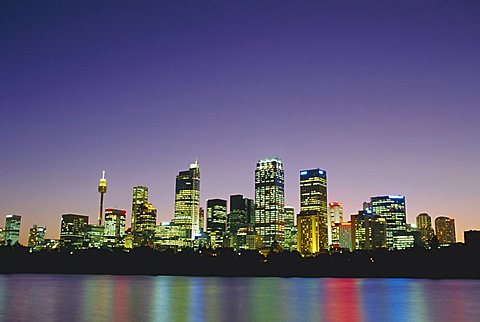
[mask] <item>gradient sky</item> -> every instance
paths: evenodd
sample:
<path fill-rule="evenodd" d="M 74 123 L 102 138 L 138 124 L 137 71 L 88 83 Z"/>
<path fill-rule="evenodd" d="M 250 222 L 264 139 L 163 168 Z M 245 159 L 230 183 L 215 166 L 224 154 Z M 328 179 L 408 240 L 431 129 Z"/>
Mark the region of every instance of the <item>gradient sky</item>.
<path fill-rule="evenodd" d="M 97 187 L 102 168 L 107 170 L 108 189 L 105 206 L 127 209 L 130 218 L 132 186 L 148 185 L 151 201 L 158 209 L 159 222 L 173 218 L 175 175 L 198 157 L 201 169 L 201 198 L 203 207 L 207 198 L 227 198 L 231 194 L 254 195 L 254 170 L 257 159 L 278 155 L 285 164 L 286 204 L 299 208 L 299 170 L 318 167 L 328 170 L 328 200 L 343 202 L 347 216 L 356 212 L 370 196 L 395 193 L 406 195 L 408 221 L 413 223 L 418 212 L 427 212 L 432 216 L 454 216 L 459 240 L 466 229 L 480 229 L 480 5 L 478 1 L 90 1 L 0 1 L 0 214 L 14 213 L 22 215 L 21 241 L 25 242 L 31 224 L 46 225 L 48 238 L 58 238 L 61 213 L 87 214 L 95 222 L 99 201 Z"/>

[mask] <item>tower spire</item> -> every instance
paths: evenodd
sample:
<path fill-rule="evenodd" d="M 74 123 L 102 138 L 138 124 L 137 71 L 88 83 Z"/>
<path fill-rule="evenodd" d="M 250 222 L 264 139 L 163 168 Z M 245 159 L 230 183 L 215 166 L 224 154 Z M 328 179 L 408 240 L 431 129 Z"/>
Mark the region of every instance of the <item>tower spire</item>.
<path fill-rule="evenodd" d="M 98 225 L 100 225 L 102 224 L 103 212 L 103 207 L 104 195 L 107 191 L 107 183 L 105 178 L 105 174 L 106 172 L 104 169 L 102 172 L 102 177 L 99 182 L 98 189 L 99 194 L 100 192 L 100 208 L 98 218 Z"/>

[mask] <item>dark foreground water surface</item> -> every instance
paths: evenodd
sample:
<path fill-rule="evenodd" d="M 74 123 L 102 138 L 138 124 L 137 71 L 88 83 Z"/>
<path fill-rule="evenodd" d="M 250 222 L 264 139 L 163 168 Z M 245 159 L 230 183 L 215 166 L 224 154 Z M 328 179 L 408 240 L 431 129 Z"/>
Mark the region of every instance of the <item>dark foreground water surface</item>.
<path fill-rule="evenodd" d="M 0 275 L 0 321 L 181 321 L 394 321 L 480 321 L 480 280 L 367 279 L 292 278 L 253 278 L 142 276 L 49 275 Z"/>

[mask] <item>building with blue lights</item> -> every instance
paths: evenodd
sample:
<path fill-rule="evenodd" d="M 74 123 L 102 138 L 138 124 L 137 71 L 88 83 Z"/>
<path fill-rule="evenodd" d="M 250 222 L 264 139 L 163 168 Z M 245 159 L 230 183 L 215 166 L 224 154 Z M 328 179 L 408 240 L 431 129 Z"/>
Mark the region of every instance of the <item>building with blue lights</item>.
<path fill-rule="evenodd" d="M 385 219 L 386 223 L 386 240 L 388 249 L 401 249 L 406 247 L 403 245 L 395 246 L 394 239 L 402 242 L 405 238 L 394 238 L 394 236 L 402 236 L 406 234 L 406 217 L 405 196 L 399 195 L 387 195 L 385 196 L 381 196 L 371 197 L 371 209 L 375 215 Z"/>

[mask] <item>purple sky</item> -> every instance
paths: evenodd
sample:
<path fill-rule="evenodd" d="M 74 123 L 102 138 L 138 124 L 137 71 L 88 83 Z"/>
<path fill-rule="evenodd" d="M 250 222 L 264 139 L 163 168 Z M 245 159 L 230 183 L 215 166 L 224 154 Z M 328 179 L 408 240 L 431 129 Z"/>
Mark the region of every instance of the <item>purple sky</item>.
<path fill-rule="evenodd" d="M 148 185 L 151 201 L 158 209 L 160 222 L 173 217 L 175 176 L 198 156 L 201 169 L 201 191 L 202 207 L 207 198 L 225 198 L 238 192 L 253 198 L 255 161 L 273 155 L 284 160 L 287 204 L 299 209 L 299 170 L 319 167 L 327 170 L 329 200 L 343 202 L 347 216 L 357 211 L 370 196 L 393 193 L 406 195 L 408 220 L 413 223 L 417 213 L 428 212 L 433 217 L 452 216 L 456 219 L 458 239 L 463 240 L 463 230 L 480 228 L 480 3 L 473 1 L 193 1 L 1 1 L 0 14 L 0 214 L 22 213 L 22 242 L 26 242 L 29 227 L 34 223 L 47 226 L 47 238 L 58 238 L 61 213 L 88 214 L 95 221 L 99 200 L 97 186 L 102 168 L 107 170 L 108 190 L 105 206 L 131 210 L 131 192 L 133 185 Z"/>

